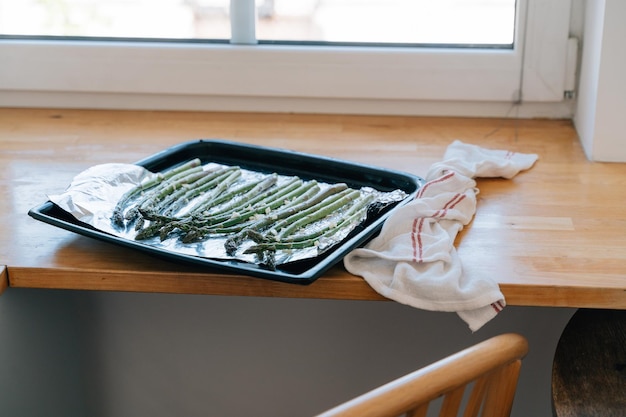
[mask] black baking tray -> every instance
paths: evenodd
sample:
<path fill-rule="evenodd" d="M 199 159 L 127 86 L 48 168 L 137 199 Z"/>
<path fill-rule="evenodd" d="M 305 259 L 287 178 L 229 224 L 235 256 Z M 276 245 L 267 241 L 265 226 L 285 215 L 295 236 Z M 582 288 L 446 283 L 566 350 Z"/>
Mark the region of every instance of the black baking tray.
<path fill-rule="evenodd" d="M 35 219 L 86 236 L 137 250 L 173 261 L 181 261 L 204 266 L 208 271 L 233 273 L 298 284 L 310 284 L 339 261 L 348 253 L 376 236 L 386 219 L 399 207 L 413 199 L 425 180 L 412 174 L 326 157 L 287 150 L 214 139 L 203 139 L 178 144 L 135 163 L 153 172 L 159 172 L 197 157 L 204 163 L 212 162 L 227 165 L 235 165 L 242 168 L 259 172 L 298 176 L 304 180 L 314 180 L 330 183 L 345 183 L 352 188 L 369 187 L 382 191 L 402 190 L 408 195 L 404 200 L 374 214 L 369 214 L 366 220 L 341 242 L 319 256 L 306 260 L 280 265 L 273 271 L 258 265 L 241 261 L 219 260 L 176 253 L 106 233 L 76 219 L 71 215 L 49 201 L 30 210 L 28 214 Z"/>

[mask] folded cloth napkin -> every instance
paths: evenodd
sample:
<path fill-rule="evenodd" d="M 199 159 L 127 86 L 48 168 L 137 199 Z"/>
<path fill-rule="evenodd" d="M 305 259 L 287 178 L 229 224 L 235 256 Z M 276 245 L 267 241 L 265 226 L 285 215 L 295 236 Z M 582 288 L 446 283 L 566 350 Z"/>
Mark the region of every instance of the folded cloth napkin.
<path fill-rule="evenodd" d="M 426 182 L 412 201 L 396 210 L 385 222 L 379 234 L 364 247 L 353 250 L 344 259 L 344 265 L 349 272 L 361 276 L 380 294 L 401 303 L 425 310 L 455 312 L 467 323 L 472 331 L 476 331 L 500 312 L 505 307 L 505 301 L 497 283 L 492 277 L 474 277 L 470 279 L 463 274 L 462 265 L 454 246 L 455 237 L 472 219 L 476 209 L 476 177 L 501 177 L 510 179 L 519 172 L 531 168 L 537 159 L 537 155 L 487 149 L 456 140 L 447 148 L 443 161 L 432 165 L 426 177 Z"/>

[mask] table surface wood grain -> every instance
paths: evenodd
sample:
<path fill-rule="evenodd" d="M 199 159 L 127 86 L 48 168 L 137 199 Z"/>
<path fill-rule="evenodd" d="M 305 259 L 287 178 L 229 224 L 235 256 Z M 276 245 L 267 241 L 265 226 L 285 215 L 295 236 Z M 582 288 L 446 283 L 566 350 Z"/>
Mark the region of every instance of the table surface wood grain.
<path fill-rule="evenodd" d="M 258 278 L 210 272 L 200 267 L 168 261 L 69 232 L 30 218 L 26 213 L 47 200 L 47 195 L 63 191 L 75 175 L 93 165 L 112 162 L 132 163 L 175 144 L 201 138 L 218 138 L 339 158 L 425 176 L 430 165 L 441 160 L 447 146 L 456 139 L 490 148 L 538 154 L 540 158 L 533 168 L 511 179 L 477 179 L 479 192 L 476 216 L 455 241 L 467 277 L 490 276 L 499 283 L 509 305 L 626 308 L 626 164 L 594 163 L 586 159 L 570 120 L 530 120 L 324 115 L 35 109 L 0 109 L 0 210 L 0 265 L 6 266 L 0 275 L 0 293 L 8 277 L 8 287 L 99 290 L 367 300 L 384 300 L 361 278 L 347 273 L 340 263 L 309 286 L 281 283 Z"/>

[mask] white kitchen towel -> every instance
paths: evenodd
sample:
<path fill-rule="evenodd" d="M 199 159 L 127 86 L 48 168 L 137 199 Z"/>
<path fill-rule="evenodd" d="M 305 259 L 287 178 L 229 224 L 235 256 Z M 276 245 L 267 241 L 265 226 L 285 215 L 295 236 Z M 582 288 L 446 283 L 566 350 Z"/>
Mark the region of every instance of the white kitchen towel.
<path fill-rule="evenodd" d="M 456 140 L 447 148 L 443 161 L 433 164 L 427 174 L 425 182 L 414 200 L 396 210 L 385 222 L 379 235 L 362 248 L 355 249 L 344 258 L 344 265 L 350 273 L 361 276 L 380 294 L 395 301 L 425 310 L 455 312 L 466 322 L 472 331 L 476 331 L 500 312 L 505 307 L 505 300 L 494 277 L 485 276 L 468 278 L 463 273 L 461 262 L 454 246 L 455 237 L 472 219 L 476 210 L 476 177 L 501 177 L 509 179 L 521 171 L 531 168 L 538 157 L 534 154 L 524 154 L 502 150 L 490 150 Z"/>

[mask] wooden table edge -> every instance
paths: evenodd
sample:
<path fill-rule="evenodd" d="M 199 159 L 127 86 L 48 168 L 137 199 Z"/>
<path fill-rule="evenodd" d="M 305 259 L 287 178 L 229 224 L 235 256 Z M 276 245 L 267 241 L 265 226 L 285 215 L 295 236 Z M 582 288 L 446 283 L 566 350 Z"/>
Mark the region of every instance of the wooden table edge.
<path fill-rule="evenodd" d="M 0 265 L 0 295 L 8 288 L 9 284 L 7 269 L 8 268 L 4 265 Z"/>
<path fill-rule="evenodd" d="M 507 305 L 546 307 L 591 308 L 606 309 L 626 309 L 626 288 L 608 287 L 596 287 L 592 288 L 588 287 L 571 285 L 565 286 L 558 286 L 552 285 L 540 286 L 536 284 L 501 284 L 500 288 L 505 297 Z"/>
<path fill-rule="evenodd" d="M 348 275 L 321 277 L 309 285 L 300 285 L 241 275 L 215 274 L 208 274 L 188 272 L 173 272 L 163 273 L 115 270 L 83 269 L 56 269 L 9 267 L 9 286 L 16 288 L 31 288 L 54 289 L 109 291 L 185 294 L 218 295 L 324 299 L 359 300 L 386 300 L 386 298 L 378 294 L 360 277 Z"/>
<path fill-rule="evenodd" d="M 26 288 L 160 293 L 264 297 L 376 301 L 389 300 L 373 290 L 367 282 L 360 277 L 348 274 L 331 274 L 321 277 L 309 285 L 300 285 L 241 275 L 213 274 L 182 272 L 157 273 L 149 271 L 138 271 L 56 268 L 58 269 L 12 267 L 8 266 L 8 286 L 18 288 Z M 626 309 L 626 289 L 603 287 L 594 288 L 571 286 L 538 286 L 534 284 L 504 284 L 499 285 L 505 297 L 507 305 L 518 306 L 566 307 L 583 308 L 605 308 Z"/>

